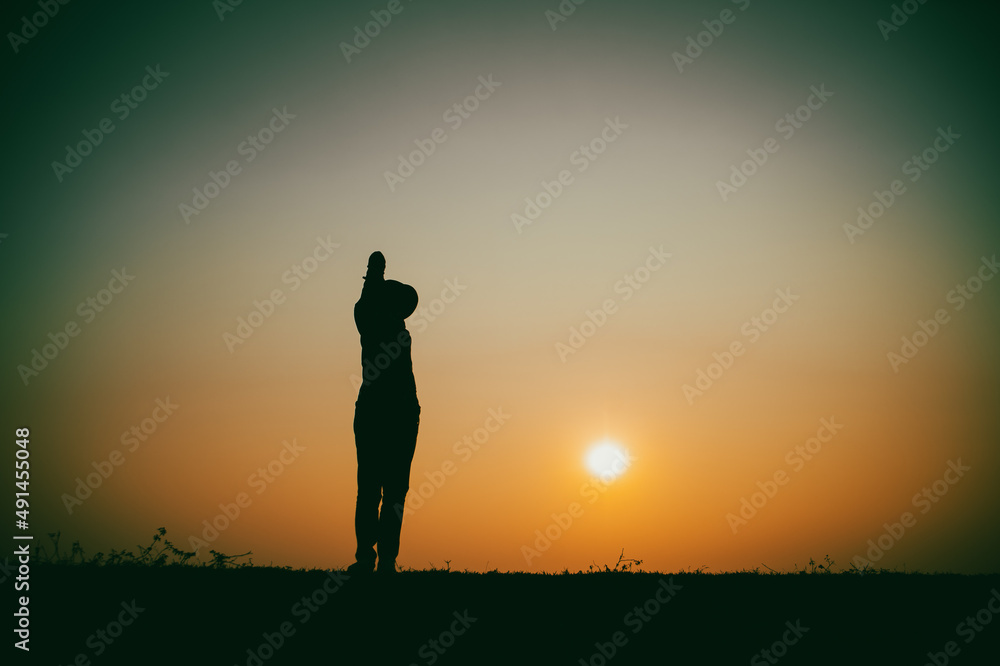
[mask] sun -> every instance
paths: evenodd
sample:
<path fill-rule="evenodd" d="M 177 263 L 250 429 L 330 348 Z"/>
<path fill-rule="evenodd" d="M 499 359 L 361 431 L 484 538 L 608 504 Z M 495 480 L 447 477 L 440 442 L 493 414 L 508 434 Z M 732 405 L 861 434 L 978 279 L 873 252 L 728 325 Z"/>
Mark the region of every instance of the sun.
<path fill-rule="evenodd" d="M 610 480 L 619 477 L 626 471 L 630 464 L 630 458 L 625 448 L 617 442 L 604 440 L 591 447 L 586 456 L 586 463 L 588 468 L 594 475 L 606 480 Z"/>

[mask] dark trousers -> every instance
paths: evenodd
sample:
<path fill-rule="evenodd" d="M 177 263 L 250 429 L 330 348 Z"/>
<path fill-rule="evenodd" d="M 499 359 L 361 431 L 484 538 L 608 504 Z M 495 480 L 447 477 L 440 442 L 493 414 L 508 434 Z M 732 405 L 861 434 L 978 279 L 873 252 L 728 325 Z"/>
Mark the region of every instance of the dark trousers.
<path fill-rule="evenodd" d="M 399 549 L 403 507 L 408 490 L 410 469 L 415 449 L 420 409 L 414 398 L 401 400 L 357 402 L 354 422 L 358 467 L 357 480 L 358 488 L 355 519 L 355 529 L 357 541 L 356 561 L 375 564 L 377 543 L 380 567 L 394 565 Z"/>

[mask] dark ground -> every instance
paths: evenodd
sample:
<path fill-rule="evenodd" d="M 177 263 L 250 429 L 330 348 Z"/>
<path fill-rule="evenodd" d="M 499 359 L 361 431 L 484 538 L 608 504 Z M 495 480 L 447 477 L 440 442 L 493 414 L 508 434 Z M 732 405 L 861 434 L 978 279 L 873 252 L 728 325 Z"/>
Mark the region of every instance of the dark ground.
<path fill-rule="evenodd" d="M 236 568 L 66 565 L 36 563 L 31 570 L 31 656 L 14 649 L 15 659 L 4 663 L 70 664 L 82 653 L 93 665 L 118 664 L 404 664 L 629 664 L 932 664 L 927 652 L 940 653 L 936 661 L 964 666 L 1000 663 L 1000 618 L 976 632 L 956 628 L 968 616 L 994 616 L 987 608 L 994 590 L 1000 590 L 1000 575 L 972 576 L 892 573 L 734 574 L 583 573 L 555 575 L 491 573 L 403 572 L 390 579 L 345 579 L 343 574 L 258 567 Z M 270 650 L 264 634 L 274 636 L 284 622 L 287 635 L 276 650 Z M 133 621 L 122 608 L 133 600 L 139 609 Z M 945 655 L 946 642 L 955 641 L 955 657 Z M 779 642 L 769 660 L 760 652 Z M 109 627 L 121 616 L 131 625 Z M 315 595 L 312 611 L 301 600 Z M 797 641 L 783 650 L 782 637 Z M 649 602 L 641 617 L 634 610 Z M 466 614 L 467 628 L 455 618 Z M 800 625 L 800 638 L 788 628 Z M 598 642 L 610 658 L 600 656 Z M 1000 610 L 1000 591 L 993 607 Z M 102 629 L 112 642 L 99 638 Z"/>

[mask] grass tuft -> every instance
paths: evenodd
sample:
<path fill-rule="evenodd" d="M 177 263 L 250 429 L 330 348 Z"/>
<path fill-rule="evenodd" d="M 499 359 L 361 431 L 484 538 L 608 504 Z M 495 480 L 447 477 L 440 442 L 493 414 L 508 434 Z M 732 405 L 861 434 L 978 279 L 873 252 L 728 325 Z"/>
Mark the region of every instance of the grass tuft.
<path fill-rule="evenodd" d="M 241 568 L 254 566 L 251 558 L 242 563 L 238 559 L 252 555 L 252 551 L 238 555 L 228 555 L 210 548 L 211 558 L 206 561 L 198 560 L 196 551 L 186 551 L 175 546 L 170 540 L 166 539 L 166 528 L 161 527 L 152 535 L 152 542 L 147 546 L 137 545 L 135 551 L 124 549 L 113 549 L 107 554 L 100 552 L 88 557 L 79 541 L 74 541 L 69 552 L 60 551 L 61 532 L 47 533 L 51 543 L 50 548 L 43 545 L 36 545 L 34 553 L 34 561 L 45 564 L 95 566 L 140 566 L 153 567 L 176 566 L 196 566 L 216 568 Z"/>

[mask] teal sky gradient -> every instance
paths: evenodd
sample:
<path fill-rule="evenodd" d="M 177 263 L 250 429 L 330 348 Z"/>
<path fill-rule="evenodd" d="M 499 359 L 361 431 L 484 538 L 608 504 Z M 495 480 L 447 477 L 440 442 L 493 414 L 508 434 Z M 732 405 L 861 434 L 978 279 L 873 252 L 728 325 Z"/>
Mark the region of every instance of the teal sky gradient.
<path fill-rule="evenodd" d="M 273 494 L 323 507 L 352 502 L 350 421 L 359 351 L 351 314 L 369 252 L 383 250 L 393 276 L 415 285 L 427 305 L 456 277 L 468 290 L 418 337 L 414 357 L 427 416 L 413 477 L 438 467 L 450 444 L 499 402 L 520 410 L 489 468 L 527 489 L 499 542 L 459 552 L 469 568 L 488 558 L 516 568 L 520 543 L 575 491 L 575 478 L 546 482 L 561 455 L 572 456 L 604 427 L 628 432 L 650 461 L 624 499 L 608 500 L 592 523 L 644 546 L 653 565 L 737 567 L 761 555 L 784 567 L 824 553 L 821 528 L 798 523 L 806 505 L 824 517 L 824 498 L 842 492 L 843 513 L 815 519 L 838 526 L 832 549 L 844 564 L 954 456 L 974 461 L 976 472 L 887 563 L 972 572 L 996 570 L 999 455 L 1000 283 L 988 284 L 896 378 L 885 356 L 946 301 L 946 294 L 999 250 L 996 7 L 969 2 L 925 4 L 886 40 L 876 22 L 889 17 L 892 3 L 587 1 L 553 30 L 544 14 L 559 2 L 403 1 L 401 12 L 348 63 L 340 46 L 386 2 L 245 1 L 220 19 L 209 0 L 177 3 L 69 3 L 16 52 L 4 41 L 5 182 L 0 244 L 0 296 L 7 321 L 0 358 L 4 433 L 28 421 L 38 433 L 38 523 L 110 547 L 132 542 L 167 521 L 186 535 L 257 463 L 235 441 L 252 433 L 275 443 L 294 434 L 317 443 L 310 473 L 337 468 L 335 498 L 304 478 Z M 809 490 L 742 545 L 721 518 L 829 411 L 857 423 L 844 459 L 817 466 Z M 185 405 L 160 449 L 126 466 L 90 514 L 67 516 L 59 495 L 167 392 Z M 787 285 L 803 299 L 701 402 L 689 406 L 680 389 Z M 226 552 L 253 544 L 274 561 L 315 564 L 350 553 L 350 527 L 338 508 L 333 536 L 309 537 L 284 549 L 267 541 L 286 528 L 276 504 L 227 536 Z M 567 364 L 553 349 L 647 257 L 650 246 L 672 253 L 671 261 Z M 136 280 L 26 387 L 17 370 L 124 266 Z M 675 526 L 668 501 L 698 504 L 680 554 L 621 517 L 655 504 L 664 525 Z M 276 287 L 288 296 L 278 313 L 233 355 L 220 337 Z M 842 227 L 897 178 L 908 190 L 853 244 Z M 51 165 L 107 116 L 116 127 L 61 183 Z M 716 184 L 772 136 L 781 147 L 725 202 Z M 392 192 L 384 175 L 438 127 L 448 138 Z M 565 169 L 573 183 L 521 233 L 510 219 Z M 680 73 L 672 56 L 727 8 L 736 19 Z M 241 172 L 188 224 L 179 209 L 234 159 Z M 933 143 L 941 127 L 961 136 L 915 183 L 902 166 Z M 312 253 L 319 237 L 341 247 L 295 291 L 281 276 Z M 123 120 L 110 105 L 157 66 L 170 74 Z M 788 139 L 774 125 L 821 86 L 834 94 Z M 581 173 L 571 157 L 612 119 L 628 127 Z M 250 163 L 239 146 L 268 125 L 276 108 L 295 117 Z M 484 464 L 454 482 L 450 507 L 476 502 L 476 484 L 500 484 Z M 476 92 L 481 76 L 501 83 L 456 129 L 445 112 Z M 586 528 L 552 567 L 572 566 L 610 532 Z M 429 508 L 413 521 L 414 534 L 437 534 L 454 508 Z M 3 10 L 3 32 L 15 31 L 36 3 L 15 2 Z M 688 501 L 661 488 L 661 479 L 689 479 Z M 416 552 L 434 557 L 428 536 Z"/>

